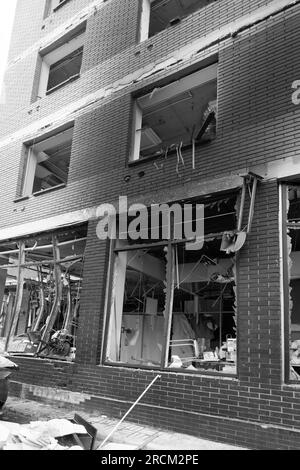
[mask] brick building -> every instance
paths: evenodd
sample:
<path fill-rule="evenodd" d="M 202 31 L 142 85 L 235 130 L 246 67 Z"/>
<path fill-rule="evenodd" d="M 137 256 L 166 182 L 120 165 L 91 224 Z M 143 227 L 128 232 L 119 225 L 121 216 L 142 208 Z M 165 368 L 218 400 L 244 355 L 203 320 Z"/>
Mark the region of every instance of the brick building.
<path fill-rule="evenodd" d="M 58 401 L 120 417 L 158 373 L 160 377 L 131 415 L 132 420 L 212 439 L 257 448 L 300 448 L 300 300 L 297 287 L 300 281 L 300 259 L 297 254 L 300 213 L 300 162 L 297 135 L 300 118 L 300 65 L 298 57 L 300 2 L 291 0 L 18 0 L 1 108 L 0 141 L 1 166 L 0 205 L 0 292 L 1 298 L 0 345 L 21 367 L 11 383 L 12 393 L 33 399 Z M 189 203 L 194 226 L 198 219 L 197 204 L 204 210 L 204 244 L 185 235 L 175 238 L 173 218 L 166 219 L 172 238 L 162 236 L 163 218 L 157 220 L 158 240 L 149 235 L 134 241 L 128 236 L 110 242 L 99 238 L 99 206 L 109 203 L 117 207 L 119 195 L 128 197 L 128 205 L 141 203 L 149 208 L 161 203 L 183 205 Z M 114 220 L 120 233 L 121 218 L 127 211 L 122 207 Z"/>

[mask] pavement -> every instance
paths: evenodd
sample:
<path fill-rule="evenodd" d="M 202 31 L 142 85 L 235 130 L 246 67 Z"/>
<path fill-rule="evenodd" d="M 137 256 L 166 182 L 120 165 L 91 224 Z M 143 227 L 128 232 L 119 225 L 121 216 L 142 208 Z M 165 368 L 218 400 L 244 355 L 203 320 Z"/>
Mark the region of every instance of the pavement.
<path fill-rule="evenodd" d="M 203 439 L 180 433 L 176 433 L 134 423 L 126 419 L 118 428 L 109 440 L 101 449 L 104 450 L 137 450 L 141 449 L 146 450 L 247 450 L 244 448 L 225 444 L 213 441 Z M 75 411 L 61 407 L 55 407 L 49 404 L 41 403 L 13 397 L 9 397 L 3 410 L 0 414 L 0 421 L 8 421 L 23 424 L 38 420 L 43 421 L 56 418 L 61 418 L 72 419 Z M 97 449 L 119 422 L 119 420 L 110 418 L 106 416 L 97 414 L 94 412 L 80 412 L 78 413 L 98 430 L 95 448 Z"/>

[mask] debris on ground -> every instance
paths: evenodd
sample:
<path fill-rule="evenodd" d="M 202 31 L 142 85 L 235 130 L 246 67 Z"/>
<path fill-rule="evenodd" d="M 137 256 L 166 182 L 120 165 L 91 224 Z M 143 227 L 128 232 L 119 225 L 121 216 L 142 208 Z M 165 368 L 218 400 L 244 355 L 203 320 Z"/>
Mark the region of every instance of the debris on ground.
<path fill-rule="evenodd" d="M 0 450 L 85 450 L 80 444 L 72 445 L 72 437 L 78 443 L 77 435 L 86 435 L 87 431 L 83 425 L 74 424 L 70 421 L 66 419 L 53 419 L 49 421 L 33 421 L 28 424 L 23 424 L 1 421 L 0 426 Z"/>

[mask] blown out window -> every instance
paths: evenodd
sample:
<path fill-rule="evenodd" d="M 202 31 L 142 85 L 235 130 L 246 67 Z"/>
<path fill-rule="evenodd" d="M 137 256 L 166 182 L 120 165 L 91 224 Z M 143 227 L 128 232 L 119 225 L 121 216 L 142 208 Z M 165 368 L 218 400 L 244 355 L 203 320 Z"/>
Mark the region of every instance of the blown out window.
<path fill-rule="evenodd" d="M 57 62 L 50 66 L 47 88 L 48 92 L 54 89 L 59 85 L 70 79 L 72 77 L 78 76 L 80 72 L 82 60 L 83 51 L 83 47 L 81 47 L 76 50 Z"/>
<path fill-rule="evenodd" d="M 284 264 L 283 268 L 284 278 L 285 330 L 286 335 L 285 348 L 285 359 L 286 381 L 300 381 L 300 183 L 288 185 L 282 185 L 283 231 L 283 244 Z"/>
<path fill-rule="evenodd" d="M 41 98 L 73 80 L 79 77 L 83 58 L 83 49 L 86 25 L 85 25 L 80 28 L 80 30 L 67 37 L 62 44 L 52 47 L 49 51 L 41 52 L 42 59 L 40 77 L 39 86 L 37 94 L 39 98 Z"/>
<path fill-rule="evenodd" d="M 223 373 L 236 374 L 235 258 L 235 254 L 224 248 L 223 230 L 233 230 L 236 225 L 236 215 L 235 210 L 236 196 L 231 196 L 206 203 L 204 208 L 205 238 L 204 244 L 200 245 L 187 239 L 153 240 L 142 240 L 133 243 L 130 239 L 116 241 L 114 269 L 111 285 L 111 300 L 109 308 L 109 321 L 106 346 L 106 362 L 128 365 L 198 371 L 208 370 Z M 193 224 L 197 220 L 193 212 Z M 164 222 L 160 219 L 161 231 Z"/>
<path fill-rule="evenodd" d="M 42 357 L 49 357 L 72 360 L 75 356 L 83 273 L 84 257 L 87 232 L 87 227 L 83 225 L 52 233 L 43 234 L 20 240 L 3 242 L 0 246 L 0 294 L 1 298 L 0 311 L 0 349 L 6 349 L 9 353 L 38 355 Z"/>
<path fill-rule="evenodd" d="M 67 183 L 71 155 L 73 134 L 73 126 L 48 138 L 35 143 L 27 147 L 27 163 L 23 188 L 23 196 L 27 196 L 31 194 L 35 194 L 49 189 L 59 187 Z"/>
<path fill-rule="evenodd" d="M 182 21 L 186 17 L 190 15 L 211 3 L 212 3 L 216 0 L 143 0 L 143 4 L 141 22 L 141 28 L 140 39 L 142 41 L 156 34 L 170 26 L 174 26 Z"/>
<path fill-rule="evenodd" d="M 147 157 L 161 155 L 167 155 L 169 151 L 176 150 L 180 152 L 184 146 L 192 145 L 200 141 L 214 139 L 216 130 L 217 96 L 217 63 L 174 82 L 162 88 L 155 89 L 150 93 L 137 99 L 135 103 L 134 118 L 134 141 L 132 147 L 131 161 Z"/>

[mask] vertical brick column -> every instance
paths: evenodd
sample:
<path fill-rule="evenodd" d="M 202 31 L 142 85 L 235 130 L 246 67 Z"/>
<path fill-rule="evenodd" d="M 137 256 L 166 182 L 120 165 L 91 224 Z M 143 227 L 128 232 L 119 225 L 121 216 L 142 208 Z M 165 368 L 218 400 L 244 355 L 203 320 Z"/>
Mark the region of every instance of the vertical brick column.
<path fill-rule="evenodd" d="M 80 315 L 77 342 L 76 362 L 81 363 L 97 364 L 99 361 L 99 348 L 101 344 L 101 340 L 103 324 L 105 293 L 107 275 L 108 255 L 108 242 L 99 240 L 96 234 L 97 221 L 89 222 L 87 245 L 86 246 L 80 311 Z"/>
<path fill-rule="evenodd" d="M 281 342 L 280 279 L 279 256 L 278 207 L 278 190 L 276 181 L 259 184 L 256 200 L 253 223 L 251 231 L 247 238 L 246 246 L 241 251 L 239 257 L 238 292 L 238 324 L 239 346 L 239 377 L 241 381 L 267 385 L 278 384 L 281 380 Z"/>

